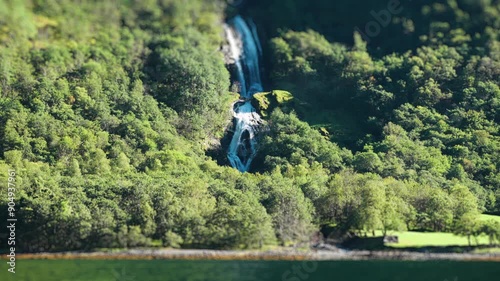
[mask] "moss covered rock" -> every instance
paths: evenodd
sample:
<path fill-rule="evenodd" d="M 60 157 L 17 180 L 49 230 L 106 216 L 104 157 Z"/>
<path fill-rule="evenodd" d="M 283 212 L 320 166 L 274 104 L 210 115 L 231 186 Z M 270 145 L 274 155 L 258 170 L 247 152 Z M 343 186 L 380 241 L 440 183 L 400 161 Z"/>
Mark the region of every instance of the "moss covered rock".
<path fill-rule="evenodd" d="M 254 94 L 251 102 L 253 106 L 258 112 L 262 117 L 267 117 L 277 106 L 284 109 L 293 107 L 293 102 L 294 98 L 292 94 L 286 91 L 278 90 L 274 90 L 270 92 L 266 92 L 258 93 Z"/>

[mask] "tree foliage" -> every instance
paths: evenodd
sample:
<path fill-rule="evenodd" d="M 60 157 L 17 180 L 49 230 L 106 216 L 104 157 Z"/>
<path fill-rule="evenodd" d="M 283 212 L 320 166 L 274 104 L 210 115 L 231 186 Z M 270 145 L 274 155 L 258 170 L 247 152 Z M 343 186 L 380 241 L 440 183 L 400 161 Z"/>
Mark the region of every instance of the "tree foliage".
<path fill-rule="evenodd" d="M 293 94 L 294 101 L 269 113 L 258 135 L 259 150 L 250 173 L 242 174 L 211 159 L 206 151 L 218 145 L 230 123 L 230 107 L 235 98 L 230 92 L 230 75 L 220 51 L 225 43 L 222 23 L 233 10 L 223 0 L 101 1 L 26 1 L 0 0 L 0 180 L 5 183 L 8 168 L 16 170 L 16 214 L 22 231 L 18 233 L 19 248 L 24 251 L 52 251 L 147 246 L 194 248 L 258 248 L 274 244 L 287 245 L 307 241 L 322 225 L 334 226 L 339 233 L 403 230 L 450 231 L 470 237 L 484 232 L 493 244 L 499 242 L 498 223 L 478 221 L 480 212 L 500 213 L 500 16 L 498 1 L 430 0 L 409 2 L 375 38 L 369 38 L 353 28 L 373 20 L 370 10 L 381 10 L 388 1 L 351 1 L 253 0 L 239 12 L 254 18 L 263 44 L 266 88 L 283 89 Z M 5 209 L 9 199 L 0 198 L 0 208 Z M 7 220 L 7 214 L 0 212 L 0 219 Z"/>

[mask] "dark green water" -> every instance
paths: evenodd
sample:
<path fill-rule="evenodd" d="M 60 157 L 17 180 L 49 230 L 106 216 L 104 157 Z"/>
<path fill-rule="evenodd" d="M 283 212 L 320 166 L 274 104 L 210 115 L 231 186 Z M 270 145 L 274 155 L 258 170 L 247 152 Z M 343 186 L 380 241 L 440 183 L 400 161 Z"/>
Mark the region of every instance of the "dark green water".
<path fill-rule="evenodd" d="M 163 260 L 141 261 L 109 261 L 87 260 L 20 260 L 16 265 L 16 274 L 7 273 L 6 265 L 1 266 L 0 280 L 47 281 L 134 281 L 150 281 L 154 280 L 163 281 L 213 281 L 247 280 L 272 281 L 323 281 L 352 280 L 361 281 L 418 280 L 461 281 L 500 280 L 500 263 L 486 262 L 462 262 L 440 261 L 413 262 L 397 261 L 335 261 L 313 262 L 259 261 L 179 261 Z"/>

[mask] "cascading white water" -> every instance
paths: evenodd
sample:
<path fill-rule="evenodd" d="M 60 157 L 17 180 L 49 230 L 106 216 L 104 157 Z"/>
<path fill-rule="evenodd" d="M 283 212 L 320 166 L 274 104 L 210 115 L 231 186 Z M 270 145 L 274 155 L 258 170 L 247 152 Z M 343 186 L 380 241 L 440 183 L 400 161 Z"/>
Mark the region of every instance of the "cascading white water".
<path fill-rule="evenodd" d="M 242 172 L 247 172 L 256 153 L 256 140 L 255 136 L 256 130 L 262 120 L 251 104 L 250 100 L 254 93 L 263 91 L 260 75 L 259 56 L 262 52 L 255 25 L 250 21 L 250 27 L 240 16 L 236 16 L 225 28 L 230 47 L 231 55 L 235 62 L 238 73 L 237 74 L 240 85 L 240 94 L 245 100 L 238 102 L 234 105 L 233 113 L 236 124 L 234 134 L 228 150 L 228 158 L 232 166 Z"/>

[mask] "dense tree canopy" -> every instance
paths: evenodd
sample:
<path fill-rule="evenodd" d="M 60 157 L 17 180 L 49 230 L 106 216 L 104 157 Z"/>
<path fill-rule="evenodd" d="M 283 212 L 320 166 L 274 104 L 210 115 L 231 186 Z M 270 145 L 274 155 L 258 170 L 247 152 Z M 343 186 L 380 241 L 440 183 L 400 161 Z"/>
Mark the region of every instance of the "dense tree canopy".
<path fill-rule="evenodd" d="M 347 182 L 340 191 L 338 185 L 331 186 L 315 207 L 323 214 L 320 222 L 340 225 L 358 230 L 400 228 L 446 231 L 481 228 L 470 224 L 467 220 L 477 221 L 478 212 L 498 213 L 500 198 L 500 167 L 498 103 L 499 72 L 500 1 L 400 1 L 400 12 L 390 14 L 386 1 L 314 1 L 288 0 L 284 1 L 254 1 L 248 4 L 248 12 L 256 19 L 268 40 L 266 62 L 270 70 L 270 87 L 291 91 L 296 99 L 295 114 L 283 122 L 279 112 L 270 116 L 270 132 L 262 141 L 263 156 L 270 167 L 303 164 L 316 161 L 340 182 Z M 313 133 L 296 131 L 293 137 L 288 134 L 295 126 L 295 115 L 317 129 L 327 138 L 352 152 L 352 157 L 343 153 L 341 170 L 351 167 L 360 176 L 371 175 L 371 180 L 345 180 L 357 174 L 340 174 L 322 155 L 340 155 L 338 148 L 318 146 L 322 141 Z M 372 34 L 364 29 L 373 21 L 382 26 L 377 34 Z M 388 182 L 394 182 L 406 191 L 393 192 Z M 381 22 L 380 14 L 388 15 L 388 22 Z M 342 201 L 352 191 L 352 201 Z M 403 214 L 407 221 L 397 218 L 396 214 Z M 311 151 L 314 161 L 306 156 Z M 300 142 L 301 135 L 307 139 Z"/>

